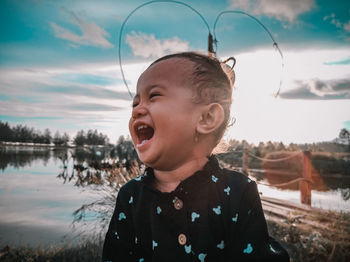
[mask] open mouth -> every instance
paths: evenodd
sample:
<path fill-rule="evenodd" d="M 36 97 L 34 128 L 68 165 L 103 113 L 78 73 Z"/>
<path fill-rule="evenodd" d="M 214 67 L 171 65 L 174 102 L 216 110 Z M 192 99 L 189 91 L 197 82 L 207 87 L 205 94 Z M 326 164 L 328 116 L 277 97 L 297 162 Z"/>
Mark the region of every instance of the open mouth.
<path fill-rule="evenodd" d="M 137 136 L 137 143 L 136 148 L 140 147 L 146 143 L 150 140 L 151 140 L 154 134 L 154 129 L 151 127 L 145 124 L 140 124 L 135 127 L 135 131 Z"/>

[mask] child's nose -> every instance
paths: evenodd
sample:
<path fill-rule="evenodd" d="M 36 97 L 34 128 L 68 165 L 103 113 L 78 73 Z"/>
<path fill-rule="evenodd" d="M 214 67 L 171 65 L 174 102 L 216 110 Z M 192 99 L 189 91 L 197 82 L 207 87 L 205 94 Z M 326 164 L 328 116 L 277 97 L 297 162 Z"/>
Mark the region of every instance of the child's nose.
<path fill-rule="evenodd" d="M 136 119 L 137 118 L 138 118 L 147 114 L 147 109 L 142 105 L 138 105 L 135 107 L 134 108 L 132 112 L 132 118 Z"/>

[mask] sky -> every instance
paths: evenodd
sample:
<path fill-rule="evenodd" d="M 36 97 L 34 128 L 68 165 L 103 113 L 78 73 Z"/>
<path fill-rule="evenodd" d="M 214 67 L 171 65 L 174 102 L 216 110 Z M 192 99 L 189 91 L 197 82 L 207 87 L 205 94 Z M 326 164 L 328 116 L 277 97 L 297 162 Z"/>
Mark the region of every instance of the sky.
<path fill-rule="evenodd" d="M 263 0 L 183 1 L 187 6 L 176 3 L 152 3 L 139 8 L 126 22 L 123 32 L 120 27 L 131 12 L 146 1 L 124 1 L 4 0 L 0 3 L 0 121 L 8 122 L 12 125 L 24 124 L 39 130 L 50 129 L 53 133 L 57 130 L 74 136 L 78 130 L 96 129 L 108 135 L 111 142 L 115 143 L 120 135 L 128 135 L 128 122 L 131 111 L 131 98 L 123 81 L 118 59 L 119 50 L 126 80 L 132 93 L 135 93 L 138 77 L 151 61 L 165 54 L 182 51 L 193 51 L 206 52 L 209 29 L 217 38 L 217 58 L 224 59 L 234 55 L 237 62 L 235 68 L 236 80 L 231 113 L 236 123 L 227 130 L 225 137 L 257 143 L 261 141 L 281 141 L 285 143 L 308 143 L 331 140 L 337 137 L 341 128 L 350 128 L 350 2 L 345 0 L 338 1 L 322 0 Z M 282 51 L 283 61 L 273 45 L 273 41 L 257 22 L 246 15 L 238 13 L 228 13 L 221 16 L 217 21 L 214 33 L 214 23 L 219 13 L 228 10 L 241 10 L 260 20 L 269 30 Z M 274 97 L 282 82 L 278 98 Z"/>

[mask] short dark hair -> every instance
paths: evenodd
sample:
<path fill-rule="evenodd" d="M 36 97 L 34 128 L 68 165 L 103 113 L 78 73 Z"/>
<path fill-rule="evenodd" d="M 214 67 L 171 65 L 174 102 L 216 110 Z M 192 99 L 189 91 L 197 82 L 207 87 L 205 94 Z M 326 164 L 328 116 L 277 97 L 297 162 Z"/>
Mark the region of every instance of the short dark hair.
<path fill-rule="evenodd" d="M 224 108 L 224 121 L 215 134 L 216 139 L 216 143 L 218 143 L 222 137 L 230 121 L 230 109 L 232 102 L 232 93 L 234 77 L 233 69 L 230 73 L 233 74 L 229 76 L 227 71 L 224 69 L 226 65 L 220 62 L 217 58 L 194 52 L 183 52 L 167 55 L 162 57 L 153 62 L 150 66 L 151 66 L 161 61 L 173 58 L 184 58 L 194 63 L 194 66 L 192 76 L 192 81 L 191 85 L 193 86 L 196 93 L 195 102 L 198 103 L 218 103 Z"/>

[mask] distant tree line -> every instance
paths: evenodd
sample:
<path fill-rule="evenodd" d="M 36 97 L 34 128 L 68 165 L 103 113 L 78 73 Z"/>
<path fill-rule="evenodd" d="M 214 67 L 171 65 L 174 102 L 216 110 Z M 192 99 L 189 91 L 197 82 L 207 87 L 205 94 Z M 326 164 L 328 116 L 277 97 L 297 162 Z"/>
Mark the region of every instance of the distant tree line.
<path fill-rule="evenodd" d="M 299 144 L 294 143 L 286 144 L 282 142 L 270 142 L 272 141 L 265 142 L 261 142 L 257 145 L 249 143 L 245 140 L 240 141 L 238 140 L 232 139 L 228 141 L 228 151 L 238 151 L 242 150 L 246 148 L 253 152 L 258 156 L 263 156 L 269 153 L 277 151 L 290 151 L 307 150 L 313 152 L 350 152 L 350 131 L 344 128 L 340 130 L 338 138 L 334 139 L 334 141 L 326 142 L 309 143 Z"/>
<path fill-rule="evenodd" d="M 76 135 L 73 140 L 73 143 L 78 146 L 87 145 L 107 145 L 109 144 L 109 140 L 108 137 L 100 132 L 99 134 L 96 129 L 94 130 L 89 130 L 86 132 L 83 130 L 78 131 Z"/>
<path fill-rule="evenodd" d="M 260 142 L 257 146 L 244 140 L 240 141 L 234 139 L 228 140 L 228 152 L 237 151 L 247 148 L 254 152 L 257 156 L 262 156 L 268 153 L 276 151 L 287 151 L 308 150 L 314 152 L 320 151 L 327 152 L 350 152 L 350 131 L 344 128 L 340 130 L 339 135 L 333 142 L 324 142 L 301 144 L 291 143 L 287 145 L 280 142 Z M 21 124 L 11 127 L 6 121 L 5 123 L 0 121 L 0 141 L 16 142 L 39 143 L 48 144 L 53 143 L 56 145 L 67 145 L 70 140 L 69 134 L 65 133 L 61 134 L 57 130 L 53 137 L 50 130 L 46 129 L 42 132 Z M 90 145 L 109 145 L 109 138 L 105 135 L 95 129 L 86 131 L 82 130 L 78 131 L 76 135 L 71 142 L 77 146 Z M 132 142 L 122 136 L 117 141 L 116 153 L 123 155 L 127 155 L 129 157 L 134 154 Z"/>
<path fill-rule="evenodd" d="M 21 124 L 11 127 L 8 123 L 4 123 L 0 121 L 0 141 L 15 142 L 37 143 L 50 144 L 52 140 L 52 138 L 51 133 L 49 129 L 45 129 L 45 131 L 43 132 L 34 129 Z"/>
<path fill-rule="evenodd" d="M 6 122 L 0 121 L 0 141 L 9 142 L 35 143 L 46 144 L 52 144 L 66 146 L 70 140 L 69 134 L 65 133 L 62 134 L 58 131 L 55 132 L 54 137 L 49 129 L 45 129 L 44 132 L 19 124 L 12 127 Z M 109 145 L 109 140 L 107 136 L 101 133 L 96 130 L 88 130 L 86 133 L 84 130 L 80 130 L 73 139 L 73 143 L 78 146 L 87 145 Z"/>

